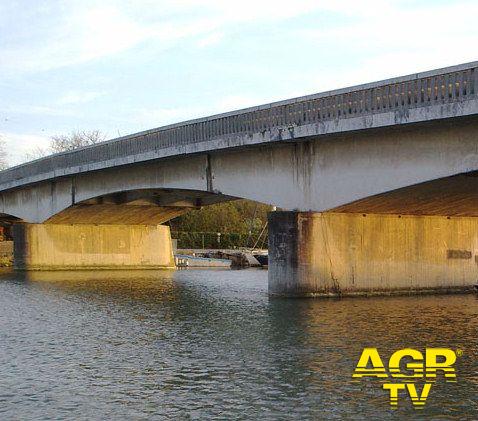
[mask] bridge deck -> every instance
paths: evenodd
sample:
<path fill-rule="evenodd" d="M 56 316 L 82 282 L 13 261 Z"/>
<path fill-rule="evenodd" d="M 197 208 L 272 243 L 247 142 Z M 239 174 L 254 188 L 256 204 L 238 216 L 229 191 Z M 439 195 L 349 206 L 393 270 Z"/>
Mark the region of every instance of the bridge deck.
<path fill-rule="evenodd" d="M 307 137 L 373 128 L 392 126 L 478 114 L 478 62 L 461 65 L 308 96 L 301 97 L 162 127 L 115 139 L 93 146 L 79 149 L 71 152 L 56 154 L 0 172 L 0 191 L 62 176 L 178 155 L 190 154 L 278 141 L 288 141 Z"/>

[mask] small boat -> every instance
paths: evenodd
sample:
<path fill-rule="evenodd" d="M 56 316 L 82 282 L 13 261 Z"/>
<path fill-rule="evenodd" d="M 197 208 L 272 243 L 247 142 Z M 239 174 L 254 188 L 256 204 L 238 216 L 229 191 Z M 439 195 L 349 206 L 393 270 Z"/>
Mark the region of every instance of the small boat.
<path fill-rule="evenodd" d="M 227 268 L 231 268 L 231 260 L 225 259 L 211 258 L 194 256 L 178 254 L 175 254 L 176 265 L 178 268 L 187 267 L 208 267 L 212 268 L 214 267 Z"/>
<path fill-rule="evenodd" d="M 254 258 L 258 261 L 262 268 L 263 267 L 268 267 L 268 254 L 253 254 Z"/>

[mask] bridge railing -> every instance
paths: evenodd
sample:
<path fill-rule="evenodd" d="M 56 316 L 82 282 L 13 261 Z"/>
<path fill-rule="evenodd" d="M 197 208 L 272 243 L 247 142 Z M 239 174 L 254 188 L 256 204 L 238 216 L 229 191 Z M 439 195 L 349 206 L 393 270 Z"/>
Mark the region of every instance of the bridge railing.
<path fill-rule="evenodd" d="M 150 152 L 157 152 L 162 149 L 197 143 L 229 136 L 266 132 L 275 128 L 290 127 L 370 115 L 378 113 L 393 112 L 406 109 L 459 102 L 475 97 L 478 90 L 478 62 L 458 66 L 334 91 L 279 102 L 172 125 L 116 139 L 66 153 L 57 154 L 15 167 L 0 173 L 0 184 L 5 183 L 40 174 L 53 172 L 57 169 L 84 166 L 95 163 Z"/>

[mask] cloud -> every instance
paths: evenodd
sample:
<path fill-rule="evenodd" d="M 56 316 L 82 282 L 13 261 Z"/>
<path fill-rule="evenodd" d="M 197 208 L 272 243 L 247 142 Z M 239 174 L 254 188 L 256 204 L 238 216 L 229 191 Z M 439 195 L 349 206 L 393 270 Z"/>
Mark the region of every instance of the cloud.
<path fill-rule="evenodd" d="M 427 2 L 415 7 L 401 7 L 400 2 L 383 3 L 379 7 L 366 9 L 371 13 L 363 14 L 352 21 L 340 22 L 332 27 L 302 30 L 296 36 L 307 38 L 315 42 L 318 50 L 325 48 L 329 45 L 333 45 L 336 51 L 355 55 L 354 62 L 360 64 L 350 68 L 345 66 L 337 67 L 332 63 L 329 71 L 324 72 L 318 80 L 318 90 L 326 90 L 408 74 L 461 63 L 476 59 L 475 51 L 478 40 L 478 33 L 475 22 L 478 11 L 478 3 L 471 1 L 461 1 L 442 4 L 431 4 Z M 379 18 L 375 15 L 379 11 Z"/>
<path fill-rule="evenodd" d="M 0 113 L 4 114 L 8 120 L 13 116 L 18 115 L 36 115 L 52 117 L 79 117 L 81 112 L 73 109 L 75 105 L 87 103 L 93 101 L 105 94 L 103 92 L 85 91 L 69 91 L 59 98 L 57 100 L 51 101 L 51 105 L 19 104 L 12 104 L 3 106 L 0 106 Z"/>
<path fill-rule="evenodd" d="M 49 106 L 43 105 L 23 104 L 16 105 L 12 104 L 4 107 L 0 107 L 0 111 L 7 116 L 14 115 L 31 115 L 56 116 L 60 116 L 65 117 L 78 115 L 78 113 L 64 108 L 59 106 Z"/>
<path fill-rule="evenodd" d="M 285 20 L 310 13 L 318 10 L 323 11 L 339 13 L 354 16 L 379 14 L 382 9 L 401 2 L 394 0 L 362 0 L 358 2 L 354 0 L 344 0 L 339 2 L 335 2 L 328 0 L 297 0 L 293 1 L 287 0 L 244 0 L 235 2 L 219 0 L 188 0 L 179 2 L 175 1 L 168 2 L 170 7 L 175 3 L 181 5 L 183 12 L 191 9 L 202 10 L 208 15 L 220 18 L 224 27 L 233 23 L 256 22 L 271 22 Z"/>
<path fill-rule="evenodd" d="M 47 30 L 41 27 L 36 27 L 33 23 L 31 31 L 27 34 L 27 43 L 20 39 L 1 49 L 2 61 L 0 68 L 11 71 L 30 72 L 43 71 L 65 66 L 77 64 L 120 52 L 132 47 L 147 36 L 147 30 L 125 16 L 117 9 L 112 7 L 80 7 L 76 6 L 66 10 L 56 22 L 52 22 L 52 27 Z"/>
<path fill-rule="evenodd" d="M 83 92 L 79 91 L 72 91 L 68 92 L 57 100 L 57 105 L 70 105 L 81 104 L 89 102 L 101 97 L 105 93 L 101 92 L 87 91 Z"/>
<path fill-rule="evenodd" d="M 255 96 L 243 95 L 228 95 L 218 100 L 214 107 L 214 112 L 219 113 L 251 107 L 268 103 L 285 98 L 276 98 Z"/>
<path fill-rule="evenodd" d="M 293 2 L 284 0 L 244 0 L 240 2 L 226 2 L 222 0 L 159 0 L 138 0 L 131 2 L 125 0 L 96 2 L 89 0 L 64 2 L 57 0 L 42 6 L 34 6 L 27 14 L 18 2 L 11 5 L 0 17 L 0 24 L 5 32 L 12 22 L 17 22 L 8 35 L 2 40 L 0 70 L 7 75 L 44 71 L 86 63 L 94 60 L 119 54 L 147 42 L 154 43 L 155 49 L 169 48 L 180 40 L 189 39 L 199 48 L 219 43 L 229 28 L 235 25 L 249 23 L 278 22 L 319 10 L 350 14 L 362 13 L 366 5 L 373 5 L 379 2 L 365 0 L 361 2 L 351 1 L 334 2 L 317 0 L 297 0 Z M 384 1 L 380 3 L 382 9 L 389 2 Z"/>
<path fill-rule="evenodd" d="M 220 32 L 215 32 L 208 34 L 202 38 L 200 38 L 196 43 L 197 47 L 204 48 L 209 47 L 220 43 L 224 36 L 224 34 Z"/>
<path fill-rule="evenodd" d="M 136 124 L 142 129 L 149 129 L 153 127 L 157 127 L 174 123 L 180 121 L 196 118 L 202 116 L 201 111 L 204 108 L 184 107 L 179 107 L 177 108 L 167 108 L 147 109 L 145 108 L 139 109 L 132 113 L 131 123 Z"/>
<path fill-rule="evenodd" d="M 216 46 L 227 39 L 228 31 L 240 29 L 249 23 L 257 25 L 273 22 L 278 24 L 290 19 L 315 13 L 330 14 L 334 24 L 290 34 L 307 42 L 315 41 L 318 47 L 360 51 L 371 60 L 367 65 L 373 65 L 375 57 L 382 56 L 386 58 L 389 51 L 402 52 L 396 59 L 396 75 L 418 67 L 432 67 L 446 60 L 450 63 L 466 61 L 476 44 L 476 27 L 474 19 L 478 11 L 478 3 L 468 0 L 447 3 L 411 2 L 404 0 L 344 0 L 339 2 L 327 0 L 244 0 L 237 2 L 218 0 L 106 0 L 99 2 L 88 0 L 75 0 L 69 1 L 53 0 L 41 7 L 34 5 L 28 14 L 15 2 L 0 14 L 0 25 L 8 32 L 9 22 L 18 22 L 2 41 L 0 71 L 7 76 L 45 71 L 77 65 L 120 54 L 148 43 L 148 50 L 155 54 L 185 40 L 197 48 Z M 414 57 L 415 51 L 420 51 L 416 62 L 403 65 L 404 60 Z M 341 85 L 360 79 L 350 77 L 336 81 Z M 371 67 L 367 80 L 381 74 Z M 349 75 L 353 73 L 350 68 L 345 70 Z"/>
<path fill-rule="evenodd" d="M 33 134 L 5 133 L 0 133 L 0 137 L 5 143 L 7 154 L 7 161 L 11 166 L 19 164 L 27 160 L 27 155 L 39 149 L 45 149 L 49 147 L 50 138 L 46 136 L 41 136 Z"/>
<path fill-rule="evenodd" d="M 256 96 L 236 95 L 231 95 L 224 97 L 213 103 L 206 106 L 166 108 L 150 109 L 143 108 L 137 110 L 131 114 L 131 124 L 139 124 L 140 130 L 149 129 L 188 120 L 239 109 L 266 103 L 271 102 L 270 98 Z M 281 98 L 275 98 L 278 100 Z"/>

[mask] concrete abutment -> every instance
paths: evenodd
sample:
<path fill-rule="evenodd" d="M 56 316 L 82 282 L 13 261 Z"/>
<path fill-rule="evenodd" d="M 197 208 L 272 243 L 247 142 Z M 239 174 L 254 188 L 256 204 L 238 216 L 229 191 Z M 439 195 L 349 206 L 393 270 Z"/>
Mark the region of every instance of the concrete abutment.
<path fill-rule="evenodd" d="M 414 216 L 342 213 L 286 212 L 272 212 L 269 217 L 269 293 L 273 296 L 322 296 L 461 291 L 472 290 L 478 279 L 478 217 Z"/>
<path fill-rule="evenodd" d="M 128 269 L 152 269 L 175 268 L 169 227 L 161 225 L 99 225 L 79 224 L 75 225 L 39 224 L 17 224 L 13 226 L 14 248 L 14 265 L 17 270 L 29 270 Z"/>

